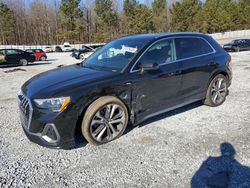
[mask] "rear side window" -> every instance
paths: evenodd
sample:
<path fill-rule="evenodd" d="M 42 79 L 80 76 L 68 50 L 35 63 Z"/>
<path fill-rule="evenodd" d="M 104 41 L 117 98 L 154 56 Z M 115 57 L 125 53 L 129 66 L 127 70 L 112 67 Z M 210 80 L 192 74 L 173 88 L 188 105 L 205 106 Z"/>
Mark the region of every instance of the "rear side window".
<path fill-rule="evenodd" d="M 205 40 L 201 38 L 176 38 L 175 40 L 177 60 L 178 59 L 190 58 L 193 57 L 208 54 L 212 52 L 213 52 L 213 50 L 211 46 Z"/>

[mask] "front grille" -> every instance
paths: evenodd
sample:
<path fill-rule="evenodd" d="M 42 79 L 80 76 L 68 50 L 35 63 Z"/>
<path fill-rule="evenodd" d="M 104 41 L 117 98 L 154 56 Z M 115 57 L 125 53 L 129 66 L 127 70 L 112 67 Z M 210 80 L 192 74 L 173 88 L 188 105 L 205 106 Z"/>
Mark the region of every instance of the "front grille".
<path fill-rule="evenodd" d="M 32 107 L 29 99 L 22 93 L 21 92 L 18 96 L 19 105 L 20 111 L 20 116 L 22 124 L 28 128 L 29 128 L 32 116 Z"/>

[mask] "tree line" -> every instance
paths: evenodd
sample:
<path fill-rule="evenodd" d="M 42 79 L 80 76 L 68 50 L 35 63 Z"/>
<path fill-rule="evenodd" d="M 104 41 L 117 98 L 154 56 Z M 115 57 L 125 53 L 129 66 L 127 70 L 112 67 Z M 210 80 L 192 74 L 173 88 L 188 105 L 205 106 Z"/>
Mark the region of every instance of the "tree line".
<path fill-rule="evenodd" d="M 33 45 L 39 45 L 60 44 L 64 42 L 77 43 L 106 42 L 123 35 L 141 33 L 180 31 L 194 31 L 206 33 L 223 32 L 237 30 L 250 29 L 250 0 L 207 0 L 204 2 L 197 0 L 184 0 L 176 1 L 168 4 L 166 0 L 145 0 L 144 4 L 136 0 L 53 0 L 48 3 L 41 0 L 32 1 L 27 5 L 24 0 L 0 0 L 0 44 Z"/>

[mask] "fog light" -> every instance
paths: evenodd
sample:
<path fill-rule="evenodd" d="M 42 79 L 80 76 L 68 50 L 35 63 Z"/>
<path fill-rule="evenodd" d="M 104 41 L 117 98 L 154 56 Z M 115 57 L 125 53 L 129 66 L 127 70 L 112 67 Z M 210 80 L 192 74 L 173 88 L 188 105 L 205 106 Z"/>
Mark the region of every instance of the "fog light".
<path fill-rule="evenodd" d="M 50 143 L 54 143 L 58 142 L 60 138 L 59 135 L 59 134 L 54 124 L 46 124 L 42 133 L 42 138 L 46 141 Z"/>

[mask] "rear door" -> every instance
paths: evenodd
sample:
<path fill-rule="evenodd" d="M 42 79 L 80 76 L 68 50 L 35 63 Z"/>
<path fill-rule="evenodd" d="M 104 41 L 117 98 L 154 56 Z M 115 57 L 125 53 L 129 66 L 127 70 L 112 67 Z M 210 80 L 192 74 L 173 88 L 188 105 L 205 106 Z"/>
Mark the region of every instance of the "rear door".
<path fill-rule="evenodd" d="M 182 86 L 181 91 L 184 99 L 184 103 L 192 102 L 193 101 L 202 99 L 205 95 L 210 77 L 211 74 L 217 65 L 215 64 L 213 55 L 215 51 L 209 43 L 204 39 L 200 37 L 180 37 L 175 39 L 176 50 L 177 54 L 177 61 L 181 62 L 182 72 Z"/>

